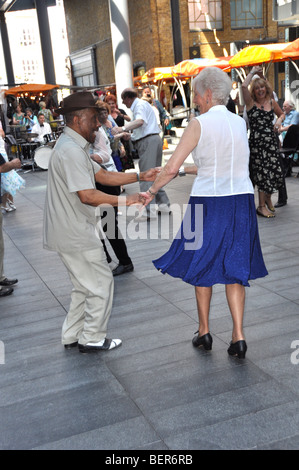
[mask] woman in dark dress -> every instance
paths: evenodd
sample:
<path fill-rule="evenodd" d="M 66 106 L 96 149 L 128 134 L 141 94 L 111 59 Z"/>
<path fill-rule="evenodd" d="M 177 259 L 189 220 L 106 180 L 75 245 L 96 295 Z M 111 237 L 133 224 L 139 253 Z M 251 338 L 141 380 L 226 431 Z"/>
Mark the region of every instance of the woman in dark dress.
<path fill-rule="evenodd" d="M 250 127 L 249 145 L 250 147 L 250 176 L 253 183 L 258 189 L 259 205 L 258 203 L 257 214 L 263 217 L 269 218 L 273 218 L 275 210 L 271 199 L 271 195 L 284 185 L 284 181 L 283 172 L 281 167 L 278 149 L 278 141 L 274 126 L 275 115 L 279 117 L 283 112 L 273 97 L 273 93 L 268 82 L 262 76 L 262 71 L 261 67 L 254 67 L 247 76 L 242 85 L 243 95 Z M 255 74 L 259 74 L 259 78 L 252 79 Z"/>

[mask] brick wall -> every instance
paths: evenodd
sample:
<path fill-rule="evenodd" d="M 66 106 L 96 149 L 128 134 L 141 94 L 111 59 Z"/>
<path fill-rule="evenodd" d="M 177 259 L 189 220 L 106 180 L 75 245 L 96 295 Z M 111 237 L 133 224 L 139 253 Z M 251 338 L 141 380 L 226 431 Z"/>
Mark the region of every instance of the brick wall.
<path fill-rule="evenodd" d="M 170 4 L 170 0 L 128 0 L 132 53 L 132 63 L 145 62 L 146 70 L 155 67 L 169 66 L 174 64 L 174 59 Z M 100 84 L 114 83 L 114 68 L 113 61 L 108 0 L 64 0 L 69 41 L 70 51 L 74 52 L 96 43 L 97 49 L 98 74 Z M 230 24 L 230 0 L 223 0 L 223 30 L 198 32 L 189 30 L 188 5 L 187 0 L 179 0 L 180 12 L 183 59 L 189 59 L 189 48 L 195 45 L 200 45 L 200 57 L 209 58 L 230 55 L 230 42 L 270 38 L 277 38 L 280 42 L 284 41 L 284 28 L 278 28 L 277 23 L 272 21 L 272 11 L 271 2 L 264 0 L 264 26 L 261 28 L 232 30 Z M 269 78 L 272 78 L 272 71 Z"/>

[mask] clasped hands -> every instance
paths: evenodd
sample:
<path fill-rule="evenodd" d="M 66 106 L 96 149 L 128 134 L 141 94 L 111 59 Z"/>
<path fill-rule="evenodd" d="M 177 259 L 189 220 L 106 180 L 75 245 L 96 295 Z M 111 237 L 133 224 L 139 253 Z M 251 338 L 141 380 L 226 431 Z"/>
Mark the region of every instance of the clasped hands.
<path fill-rule="evenodd" d="M 127 205 L 140 205 L 140 210 L 141 210 L 151 202 L 154 197 L 155 196 L 151 194 L 147 191 L 148 192 L 142 192 L 130 195 L 127 196 Z M 140 173 L 140 180 L 145 181 L 153 181 L 155 180 L 157 175 L 161 172 L 162 168 L 163 167 L 156 167 L 148 170 L 144 172 Z"/>
<path fill-rule="evenodd" d="M 150 203 L 153 198 L 153 197 L 146 192 L 141 192 L 143 193 L 138 193 L 127 196 L 127 205 L 138 205 L 140 211 Z"/>
<path fill-rule="evenodd" d="M 111 131 L 112 135 L 118 138 L 121 138 L 125 140 L 130 140 L 131 138 L 131 134 L 128 132 L 123 130 L 123 128 L 116 126 L 112 128 L 111 127 Z"/>

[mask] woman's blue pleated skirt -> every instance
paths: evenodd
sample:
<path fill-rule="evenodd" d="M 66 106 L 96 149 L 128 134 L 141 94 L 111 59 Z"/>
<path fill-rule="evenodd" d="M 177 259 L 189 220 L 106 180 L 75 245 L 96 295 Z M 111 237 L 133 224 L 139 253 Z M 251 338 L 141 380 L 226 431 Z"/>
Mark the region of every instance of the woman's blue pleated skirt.
<path fill-rule="evenodd" d="M 254 198 L 254 194 L 243 194 L 239 195 L 214 197 L 191 197 L 179 231 L 168 252 L 158 259 L 153 261 L 156 268 L 161 271 L 195 286 L 209 287 L 215 284 L 240 284 L 244 286 L 249 286 L 249 280 L 264 277 L 268 274 L 263 258 L 260 243 Z"/>

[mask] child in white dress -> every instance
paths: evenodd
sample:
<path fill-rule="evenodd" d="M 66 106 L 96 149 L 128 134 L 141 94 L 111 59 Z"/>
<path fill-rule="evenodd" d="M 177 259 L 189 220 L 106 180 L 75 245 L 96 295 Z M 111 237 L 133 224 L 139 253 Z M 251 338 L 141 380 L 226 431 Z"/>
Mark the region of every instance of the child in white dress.
<path fill-rule="evenodd" d="M 2 174 L 1 181 L 1 189 L 2 203 L 1 208 L 7 212 L 10 212 L 16 209 L 13 198 L 18 190 L 25 187 L 26 181 L 14 170 Z M 3 130 L 1 122 L 0 123 L 0 152 L 3 157 L 6 161 L 9 161 L 8 158 L 5 147 L 5 142 L 4 140 L 5 134 Z"/>

